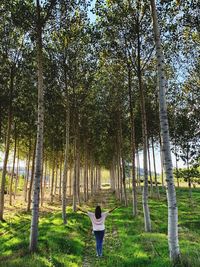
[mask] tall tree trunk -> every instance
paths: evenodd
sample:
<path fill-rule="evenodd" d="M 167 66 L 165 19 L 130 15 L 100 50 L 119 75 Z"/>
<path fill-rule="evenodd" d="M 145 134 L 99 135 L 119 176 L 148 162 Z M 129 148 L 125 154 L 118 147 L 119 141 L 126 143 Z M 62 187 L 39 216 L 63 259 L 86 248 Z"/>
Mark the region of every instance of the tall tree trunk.
<path fill-rule="evenodd" d="M 154 175 L 156 190 L 158 199 L 159 198 L 160 198 L 159 190 L 157 178 L 156 165 L 155 156 L 154 143 L 153 136 L 151 139 L 152 143 L 151 141 L 152 145 L 153 158 L 154 170 Z"/>
<path fill-rule="evenodd" d="M 91 158 L 90 171 L 90 184 L 91 192 L 91 196 L 93 196 L 94 192 L 93 183 L 94 185 L 93 181 L 94 177 L 93 172 L 93 161 Z"/>
<path fill-rule="evenodd" d="M 57 194 L 58 180 L 58 152 L 56 156 L 55 172 L 55 177 L 54 192 L 55 197 Z"/>
<path fill-rule="evenodd" d="M 120 201 L 121 201 L 122 197 L 121 195 L 120 184 L 121 177 L 120 168 L 120 159 L 118 153 L 117 155 L 117 163 L 116 167 L 117 171 L 117 193 L 118 191 L 117 196 Z"/>
<path fill-rule="evenodd" d="M 17 141 L 16 126 L 15 129 L 15 144 L 14 148 L 13 163 L 11 176 L 10 185 L 10 195 L 9 193 L 10 197 L 9 195 L 10 199 L 9 202 L 12 207 L 12 202 L 13 188 L 12 189 L 13 184 L 13 180 L 15 172 L 15 161 L 16 157 L 17 145 Z"/>
<path fill-rule="evenodd" d="M 168 239 L 170 255 L 171 261 L 175 262 L 179 259 L 180 255 L 178 235 L 178 212 L 176 200 L 176 194 L 173 175 L 173 169 L 171 156 L 170 143 L 169 130 L 167 113 L 166 98 L 165 94 L 166 88 L 166 83 L 164 71 L 165 67 L 164 66 L 164 58 L 162 50 L 161 42 L 160 37 L 160 31 L 158 23 L 157 12 L 156 7 L 155 0 L 151 0 L 152 15 L 153 21 L 153 25 L 156 48 L 157 62 L 159 85 L 159 111 L 161 130 L 162 143 L 163 151 L 165 166 L 166 179 L 167 187 L 168 209 Z"/>
<path fill-rule="evenodd" d="M 73 183 L 73 211 L 75 212 L 77 208 L 76 206 L 77 198 L 77 190 L 76 192 L 77 188 L 77 149 L 76 142 L 76 138 L 75 136 L 74 145 L 74 168 Z"/>
<path fill-rule="evenodd" d="M 118 145 L 118 156 L 119 172 L 119 193 L 120 191 L 119 195 L 120 201 L 121 203 L 123 199 L 123 174 L 122 157 L 122 132 L 121 125 L 120 110 L 118 110 L 118 135 L 117 139 Z"/>
<path fill-rule="evenodd" d="M 31 152 L 31 139 L 29 142 L 29 148 L 27 160 L 26 176 L 25 177 L 24 193 L 24 199 L 26 203 L 27 201 L 27 192 L 28 188 L 29 176 L 30 168 Z"/>
<path fill-rule="evenodd" d="M 137 46 L 138 52 L 138 65 L 137 63 L 138 71 L 138 80 L 139 84 L 140 100 L 141 109 L 142 125 L 142 129 L 143 149 L 143 159 L 144 179 L 144 184 L 142 197 L 143 205 L 144 217 L 145 227 L 145 231 L 150 232 L 151 230 L 151 224 L 149 207 L 148 202 L 148 172 L 147 151 L 147 142 L 148 138 L 147 131 L 147 123 L 146 116 L 145 103 L 144 90 L 142 81 L 141 62 L 141 52 L 140 31 L 140 27 L 139 16 L 138 14 L 137 21 L 137 42 L 138 48 Z M 138 8 L 138 13 L 139 11 L 139 6 Z"/>
<path fill-rule="evenodd" d="M 113 161 L 110 168 L 110 183 L 112 192 L 116 191 L 115 190 L 115 181 L 114 170 L 114 166 Z"/>
<path fill-rule="evenodd" d="M 123 149 L 123 139 L 122 128 L 120 112 L 119 110 L 119 117 L 118 115 L 119 123 L 119 145 L 120 157 L 121 165 L 120 163 L 121 169 L 121 181 L 123 189 L 123 193 L 125 206 L 127 206 L 128 202 L 127 202 L 126 185 L 125 169 L 125 165 Z M 121 189 L 122 191 L 122 188 Z"/>
<path fill-rule="evenodd" d="M 135 150 L 136 152 L 135 145 L 135 125 L 133 109 L 132 91 L 131 84 L 132 84 L 131 79 L 131 70 L 129 64 L 128 66 L 128 78 L 129 96 L 129 102 L 130 116 L 131 134 L 131 151 L 132 169 L 132 200 L 133 212 L 133 216 L 137 216 L 137 198 L 136 181 L 135 162 Z"/>
<path fill-rule="evenodd" d="M 65 146 L 64 163 L 63 174 L 62 191 L 62 214 L 63 224 L 66 224 L 67 222 L 66 207 L 67 203 L 66 202 L 66 197 L 67 181 L 67 177 L 69 165 L 68 159 L 69 153 L 69 128 L 70 124 L 69 117 L 69 106 L 68 95 L 67 93 L 67 98 L 66 115 L 66 129 Z M 71 179 L 70 176 L 69 179 Z"/>
<path fill-rule="evenodd" d="M 72 187 L 73 181 L 72 183 L 73 177 L 73 170 L 72 165 L 69 170 L 69 196 L 73 195 L 72 194 Z"/>
<path fill-rule="evenodd" d="M 4 207 L 4 195 L 6 179 L 7 164 L 8 160 L 10 145 L 11 126 L 12 124 L 12 102 L 13 96 L 14 78 L 14 68 L 12 65 L 10 75 L 10 86 L 9 91 L 10 95 L 9 98 L 8 117 L 7 132 L 6 137 L 6 141 L 4 159 L 3 166 L 1 183 L 0 198 L 0 220 L 3 221 Z"/>
<path fill-rule="evenodd" d="M 14 200 L 16 197 L 17 191 L 19 179 L 19 142 L 18 142 L 17 157 L 17 161 L 16 176 L 15 183 L 14 196 Z"/>
<path fill-rule="evenodd" d="M 79 137 L 78 135 L 77 146 L 78 144 L 77 149 L 77 164 L 76 168 L 77 168 L 76 174 L 77 172 L 76 182 L 77 190 L 76 188 L 77 196 L 78 205 L 80 205 L 80 150 L 79 141 Z"/>
<path fill-rule="evenodd" d="M 61 197 L 62 185 L 62 168 L 63 156 L 61 156 L 60 161 L 59 176 L 59 191 L 58 195 L 59 201 L 61 201 Z"/>
<path fill-rule="evenodd" d="M 38 76 L 38 109 L 37 132 L 36 154 L 35 165 L 35 174 L 34 181 L 33 202 L 32 215 L 31 226 L 30 239 L 29 248 L 30 252 L 35 252 L 37 248 L 38 236 L 38 230 L 39 208 L 40 186 L 41 175 L 42 177 L 43 154 L 43 141 L 44 119 L 44 101 L 43 78 L 43 62 L 42 39 L 42 26 L 41 13 L 41 9 L 39 0 L 37 0 L 37 29 L 36 28 L 37 34 L 36 40 L 37 46 L 37 54 Z"/>
<path fill-rule="evenodd" d="M 41 200 L 41 206 L 43 206 L 45 193 L 46 187 L 46 183 L 47 169 L 47 159 L 44 159 L 43 175 L 43 185 L 40 187 L 44 188 L 42 189 Z"/>
<path fill-rule="evenodd" d="M 84 191 L 84 201 L 86 202 L 88 199 L 87 191 L 88 175 L 88 167 L 87 152 L 87 147 L 85 144 L 85 150 L 84 165 L 84 180 L 83 184 L 84 183 L 83 187 Z"/>
<path fill-rule="evenodd" d="M 31 203 L 32 190 L 34 177 L 35 169 L 35 162 L 36 146 L 36 142 L 35 140 L 33 153 L 32 164 L 31 177 L 29 187 L 28 196 L 27 211 L 30 211 Z"/>
<path fill-rule="evenodd" d="M 55 153 L 53 150 L 53 158 L 52 171 L 51 182 L 50 197 L 50 203 L 53 203 L 54 197 L 54 185 L 55 171 L 55 159 L 56 161 L 55 157 Z"/>
<path fill-rule="evenodd" d="M 122 192 L 123 194 L 122 189 L 122 172 L 123 174 L 122 168 L 121 157 L 119 153 L 118 157 L 118 161 L 119 175 L 119 199 L 121 203 L 123 199 L 123 195 Z"/>
<path fill-rule="evenodd" d="M 189 146 L 187 143 L 187 147 L 186 160 L 187 174 L 188 185 L 189 189 L 189 202 L 191 203 L 192 192 L 191 183 L 191 178 L 189 172 Z"/>
<path fill-rule="evenodd" d="M 147 149 L 148 153 L 148 157 L 149 169 L 150 183 L 150 193 L 152 196 L 153 190 L 153 183 L 152 179 L 151 166 L 150 150 L 149 140 L 148 142 L 148 148 Z"/>
<path fill-rule="evenodd" d="M 159 130 L 159 135 L 160 149 L 160 154 L 161 168 L 161 173 L 162 187 L 163 191 L 164 189 L 164 174 L 163 169 L 164 163 L 162 149 L 163 151 L 162 147 L 161 134 Z"/>
<path fill-rule="evenodd" d="M 126 179 L 125 166 L 125 162 L 123 158 L 122 159 L 122 173 L 123 177 L 122 175 L 123 179 L 122 180 L 123 184 L 124 198 L 124 203 L 126 207 L 128 204 L 127 196 L 126 191 Z"/>
<path fill-rule="evenodd" d="M 175 143 L 175 160 L 176 164 L 175 162 L 176 166 L 175 164 L 176 168 L 176 175 L 178 172 L 178 162 L 177 153 L 177 149 L 176 140 Z M 179 189 L 179 178 L 177 175 L 177 186 Z"/>
<path fill-rule="evenodd" d="M 101 168 L 102 167 L 98 166 L 98 190 L 101 190 Z M 115 179 L 115 174 L 113 174 L 114 176 L 114 181 Z"/>
<path fill-rule="evenodd" d="M 39 202 L 42 207 L 42 199 L 41 201 L 43 194 L 43 182 L 44 168 L 44 161 L 42 162 L 41 171 L 40 186 L 40 195 Z"/>
<path fill-rule="evenodd" d="M 138 148 L 137 147 L 136 153 L 137 167 L 137 180 L 138 186 L 141 192 L 141 184 L 140 169 L 140 161 Z"/>

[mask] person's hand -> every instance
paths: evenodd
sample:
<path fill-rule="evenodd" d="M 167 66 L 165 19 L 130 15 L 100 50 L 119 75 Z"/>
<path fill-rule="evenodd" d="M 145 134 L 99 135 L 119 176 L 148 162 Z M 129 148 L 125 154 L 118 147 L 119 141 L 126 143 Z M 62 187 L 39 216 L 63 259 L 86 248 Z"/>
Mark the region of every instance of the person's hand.
<path fill-rule="evenodd" d="M 86 213 L 88 212 L 84 210 L 79 206 L 77 206 L 77 210 L 78 210 L 84 213 Z"/>

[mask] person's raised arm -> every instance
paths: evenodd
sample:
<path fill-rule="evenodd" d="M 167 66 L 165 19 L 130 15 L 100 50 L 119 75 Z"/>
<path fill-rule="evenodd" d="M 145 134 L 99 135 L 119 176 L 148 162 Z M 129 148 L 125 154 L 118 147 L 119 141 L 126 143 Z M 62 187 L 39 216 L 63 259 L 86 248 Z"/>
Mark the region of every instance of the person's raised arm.
<path fill-rule="evenodd" d="M 120 207 L 116 207 L 108 211 L 110 213 L 114 211 L 116 209 Z"/>
<path fill-rule="evenodd" d="M 83 209 L 79 206 L 77 206 L 77 210 L 78 210 L 86 214 L 87 214 L 87 211 Z"/>

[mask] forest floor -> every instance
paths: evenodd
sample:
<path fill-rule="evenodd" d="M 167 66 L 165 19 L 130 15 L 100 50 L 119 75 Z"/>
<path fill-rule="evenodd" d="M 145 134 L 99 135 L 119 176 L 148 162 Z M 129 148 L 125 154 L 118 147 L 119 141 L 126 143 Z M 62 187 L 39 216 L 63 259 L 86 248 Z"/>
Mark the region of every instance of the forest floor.
<path fill-rule="evenodd" d="M 104 243 L 103 257 L 97 259 L 95 249 L 95 240 L 91 230 L 91 224 L 89 218 L 85 215 L 79 212 L 74 214 L 70 208 L 67 209 L 68 219 L 67 225 L 62 224 L 60 204 L 57 202 L 53 205 L 46 205 L 41 210 L 39 228 L 38 253 L 30 255 L 28 251 L 30 224 L 31 213 L 26 212 L 22 204 L 16 201 L 13 207 L 6 206 L 5 222 L 0 224 L 0 267 L 43 267 L 47 266 L 52 267 L 103 267 L 141 267 L 145 266 L 156 267 L 166 267 L 171 266 L 168 253 L 167 232 L 167 205 L 165 192 L 161 192 L 161 197 L 159 201 L 155 196 L 149 199 L 149 205 L 151 214 L 152 226 L 152 233 L 145 233 L 144 230 L 141 194 L 139 194 L 138 205 L 139 214 L 137 218 L 133 218 L 132 214 L 131 201 L 129 207 L 121 207 L 108 216 L 106 220 L 106 231 Z M 196 267 L 200 267 L 200 189 L 194 189 L 192 195 L 192 199 L 189 203 L 189 193 L 187 188 L 182 188 L 177 190 L 177 194 L 179 213 L 179 232 L 181 255 L 182 260 L 180 264 L 175 266 Z M 105 211 L 119 204 L 110 190 L 101 190 L 100 194 L 97 194 L 83 207 L 90 210 L 94 210 L 96 204 L 100 204 Z"/>

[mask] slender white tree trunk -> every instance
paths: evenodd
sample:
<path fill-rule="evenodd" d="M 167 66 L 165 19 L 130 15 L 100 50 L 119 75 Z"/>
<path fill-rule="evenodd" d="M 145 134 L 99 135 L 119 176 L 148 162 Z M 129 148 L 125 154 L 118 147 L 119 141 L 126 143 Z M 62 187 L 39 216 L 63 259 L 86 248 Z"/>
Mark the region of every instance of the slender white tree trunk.
<path fill-rule="evenodd" d="M 76 204 L 77 206 L 77 149 L 76 138 L 75 136 L 74 145 L 74 167 L 73 182 L 73 211 L 76 212 L 77 208 Z"/>
<path fill-rule="evenodd" d="M 28 197 L 27 210 L 28 211 L 30 211 L 31 204 L 32 192 L 33 183 L 35 170 L 35 161 L 36 145 L 36 141 L 35 139 L 34 146 L 33 155 L 32 162 L 31 177 L 29 185 Z"/>
<path fill-rule="evenodd" d="M 136 149 L 135 140 L 135 120 L 133 110 L 132 90 L 131 72 L 130 65 L 128 65 L 128 78 L 129 96 L 129 102 L 130 116 L 131 134 L 131 151 L 132 169 L 132 204 L 133 210 L 132 208 L 133 216 L 137 216 L 137 197 L 136 182 L 135 163 L 135 153 Z"/>
<path fill-rule="evenodd" d="M 16 175 L 15 183 L 14 196 L 14 200 L 16 198 L 18 185 L 19 181 L 19 140 L 18 142 L 17 157 L 17 162 L 16 166 L 17 164 Z"/>
<path fill-rule="evenodd" d="M 148 163 L 147 154 L 148 144 L 147 123 L 145 105 L 145 99 L 143 83 L 142 79 L 141 58 L 141 38 L 140 11 L 141 7 L 140 5 L 140 1 L 137 1 L 137 13 L 136 18 L 137 26 L 136 24 L 137 38 L 137 70 L 138 82 L 140 97 L 141 114 L 142 122 L 142 133 L 143 153 L 143 160 L 144 178 L 144 182 L 142 198 L 143 206 L 144 217 L 145 229 L 146 233 L 151 231 L 151 223 L 149 207 L 148 202 Z"/>
<path fill-rule="evenodd" d="M 60 161 L 59 176 L 59 191 L 58 195 L 59 197 L 59 201 L 61 201 L 61 197 L 62 185 L 62 168 L 63 156 L 61 156 Z"/>
<path fill-rule="evenodd" d="M 85 144 L 85 151 L 84 166 L 84 201 L 86 202 L 88 198 L 87 192 L 88 193 L 87 189 L 88 177 L 88 168 L 87 153 L 87 148 Z"/>
<path fill-rule="evenodd" d="M 148 150 L 147 148 L 148 156 L 149 169 L 150 183 L 150 195 L 152 195 L 153 191 L 153 183 L 152 179 L 151 166 L 150 150 L 149 140 L 148 142 Z"/>
<path fill-rule="evenodd" d="M 62 194 L 62 213 L 63 223 L 65 224 L 67 223 L 66 208 L 66 196 L 67 178 L 68 163 L 69 145 L 69 113 L 68 100 L 67 98 L 67 103 L 66 120 L 66 134 L 65 149 L 64 162 L 63 177 Z"/>
<path fill-rule="evenodd" d="M 178 235 L 178 212 L 176 200 L 176 194 L 173 175 L 173 171 L 170 146 L 169 130 L 167 113 L 166 98 L 165 93 L 166 87 L 166 83 L 164 71 L 164 58 L 162 50 L 161 42 L 160 37 L 160 31 L 158 23 L 157 12 L 156 7 L 155 0 L 151 0 L 154 35 L 156 47 L 157 62 L 159 85 L 159 111 L 161 131 L 162 145 L 165 167 L 166 179 L 167 187 L 168 209 L 168 240 L 170 256 L 171 260 L 175 262 L 179 259 L 180 255 Z"/>
<path fill-rule="evenodd" d="M 157 197 L 159 200 L 160 196 L 158 184 L 157 178 L 156 165 L 155 154 L 154 143 L 153 136 L 151 139 L 152 143 L 152 147 L 153 157 L 154 173 L 155 185 L 156 187 Z"/>
<path fill-rule="evenodd" d="M 54 199 L 54 185 L 55 171 L 55 160 L 56 162 L 55 156 L 55 152 L 53 148 L 53 159 L 52 170 L 51 183 L 50 198 L 50 202 L 53 203 Z"/>
<path fill-rule="evenodd" d="M 17 139 L 16 132 L 15 133 L 15 141 L 14 148 L 13 163 L 12 172 L 11 176 L 10 187 L 10 191 L 9 196 L 10 194 L 9 198 L 10 196 L 9 200 L 9 204 L 12 205 L 12 201 L 13 189 L 13 181 L 15 170 L 15 163 L 16 157 L 17 143 Z M 16 129 L 14 130 L 16 131 Z"/>
<path fill-rule="evenodd" d="M 30 241 L 29 248 L 30 252 L 34 252 L 37 248 L 38 234 L 38 229 L 39 209 L 40 184 L 42 174 L 43 154 L 43 139 L 44 117 L 44 100 L 43 93 L 44 95 L 43 88 L 43 67 L 42 44 L 42 28 L 40 14 L 40 5 L 39 0 L 37 0 L 37 53 L 38 75 L 38 109 L 37 132 L 36 152 L 35 165 L 34 187 L 33 196 L 33 200 L 32 217 L 31 224 Z"/>
<path fill-rule="evenodd" d="M 27 161 L 26 174 L 25 178 L 24 191 L 24 199 L 26 203 L 27 201 L 27 193 L 28 185 L 29 177 L 30 167 L 31 151 L 31 139 L 29 143 L 29 148 Z"/>
<path fill-rule="evenodd" d="M 144 179 L 144 183 L 142 197 L 143 207 L 144 217 L 145 229 L 146 233 L 151 231 L 151 223 L 149 207 L 148 202 L 148 169 L 147 152 L 148 144 L 147 125 L 146 114 L 145 105 L 145 101 L 143 85 L 142 80 L 141 70 L 140 63 L 140 39 L 139 30 L 138 31 L 138 76 L 139 84 L 140 98 L 141 108 L 142 124 L 142 128 L 143 148 L 143 159 Z M 139 24 L 138 27 L 139 28 Z"/>

